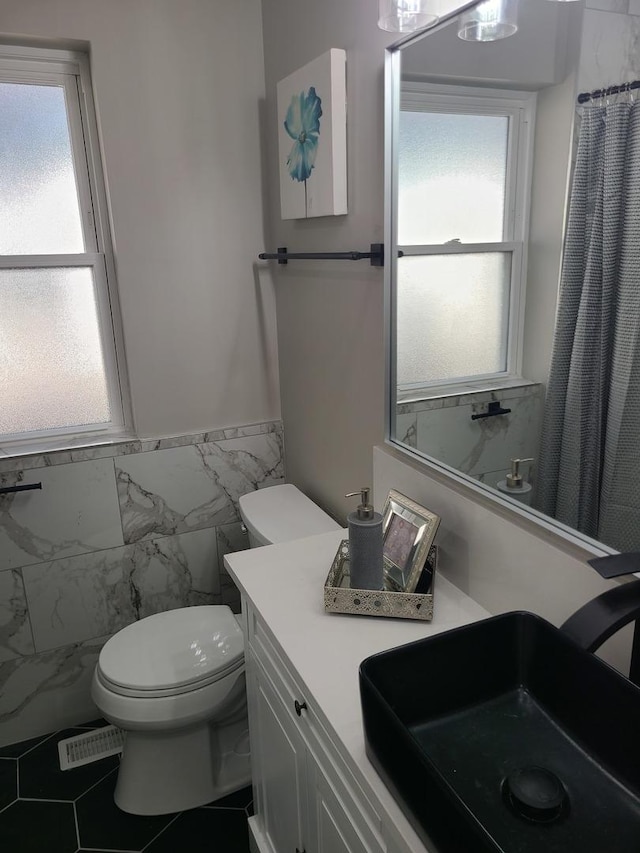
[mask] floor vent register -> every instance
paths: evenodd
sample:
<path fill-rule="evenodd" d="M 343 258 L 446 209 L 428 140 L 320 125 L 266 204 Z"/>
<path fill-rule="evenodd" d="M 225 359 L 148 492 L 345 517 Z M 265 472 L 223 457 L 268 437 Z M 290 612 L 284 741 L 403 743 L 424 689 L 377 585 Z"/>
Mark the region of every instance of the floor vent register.
<path fill-rule="evenodd" d="M 116 726 L 109 725 L 105 727 L 85 732 L 59 741 L 58 745 L 60 768 L 63 771 L 91 763 L 112 755 L 122 752 L 124 739 L 124 732 Z"/>

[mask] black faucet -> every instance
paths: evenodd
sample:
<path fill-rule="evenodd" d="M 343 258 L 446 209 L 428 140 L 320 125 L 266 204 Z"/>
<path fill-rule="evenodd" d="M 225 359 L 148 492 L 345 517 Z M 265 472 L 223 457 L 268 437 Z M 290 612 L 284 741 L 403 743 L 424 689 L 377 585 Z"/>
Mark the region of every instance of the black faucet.
<path fill-rule="evenodd" d="M 633 621 L 635 625 L 629 674 L 629 680 L 640 687 L 640 580 L 635 580 L 605 592 L 587 603 L 566 620 L 561 629 L 583 648 L 591 652 L 597 650 L 601 645 L 621 628 Z M 611 578 L 640 572 L 640 552 L 632 552 L 597 558 L 588 561 L 603 578 Z"/>

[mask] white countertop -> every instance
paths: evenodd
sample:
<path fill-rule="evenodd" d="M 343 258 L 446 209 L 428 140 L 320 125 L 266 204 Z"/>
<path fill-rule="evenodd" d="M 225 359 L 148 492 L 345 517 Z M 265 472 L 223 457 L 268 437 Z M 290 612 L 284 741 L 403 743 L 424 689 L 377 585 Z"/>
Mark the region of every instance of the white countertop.
<path fill-rule="evenodd" d="M 225 564 L 238 587 L 267 627 L 276 646 L 295 671 L 307 701 L 313 701 L 316 712 L 358 782 L 381 818 L 381 834 L 397 847 L 422 853 L 426 849 L 366 756 L 359 690 L 358 671 L 360 663 L 370 655 L 487 617 L 492 615 L 440 575 L 436 575 L 433 622 L 325 613 L 323 599 L 323 586 L 340 540 L 347 537 L 346 530 L 269 546 L 225 555 Z"/>

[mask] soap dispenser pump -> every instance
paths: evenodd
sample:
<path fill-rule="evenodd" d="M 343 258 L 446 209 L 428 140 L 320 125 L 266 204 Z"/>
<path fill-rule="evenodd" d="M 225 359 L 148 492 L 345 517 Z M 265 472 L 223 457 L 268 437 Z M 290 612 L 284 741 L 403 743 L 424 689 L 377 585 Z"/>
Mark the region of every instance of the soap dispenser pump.
<path fill-rule="evenodd" d="M 351 588 L 381 590 L 383 586 L 383 538 L 382 534 L 383 520 L 381 515 L 375 512 L 373 506 L 369 503 L 370 487 L 364 487 L 357 492 L 349 493 L 346 497 L 360 496 L 361 501 L 356 510 L 348 515 L 350 582 Z"/>
<path fill-rule="evenodd" d="M 497 487 L 500 491 L 511 496 L 520 501 L 528 504 L 532 488 L 531 484 L 526 481 L 520 471 L 520 464 L 535 461 L 531 458 L 523 459 L 514 457 L 511 461 L 511 471 L 506 475 L 505 479 L 498 482 Z"/>

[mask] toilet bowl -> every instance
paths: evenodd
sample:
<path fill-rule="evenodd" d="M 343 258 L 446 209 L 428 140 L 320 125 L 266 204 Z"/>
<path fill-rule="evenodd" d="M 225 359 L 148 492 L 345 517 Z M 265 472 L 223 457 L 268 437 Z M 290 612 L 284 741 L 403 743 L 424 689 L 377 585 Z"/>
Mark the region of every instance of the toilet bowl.
<path fill-rule="evenodd" d="M 149 616 L 122 629 L 104 645 L 94 672 L 91 691 L 93 700 L 107 721 L 123 729 L 126 734 L 114 797 L 121 810 L 138 815 L 166 814 L 207 804 L 250 783 L 250 762 L 246 705 L 243 635 L 236 616 L 224 604 L 181 608 Z M 263 489 L 240 498 L 240 511 L 253 547 L 340 529 L 338 525 L 294 486 L 284 485 Z"/>

